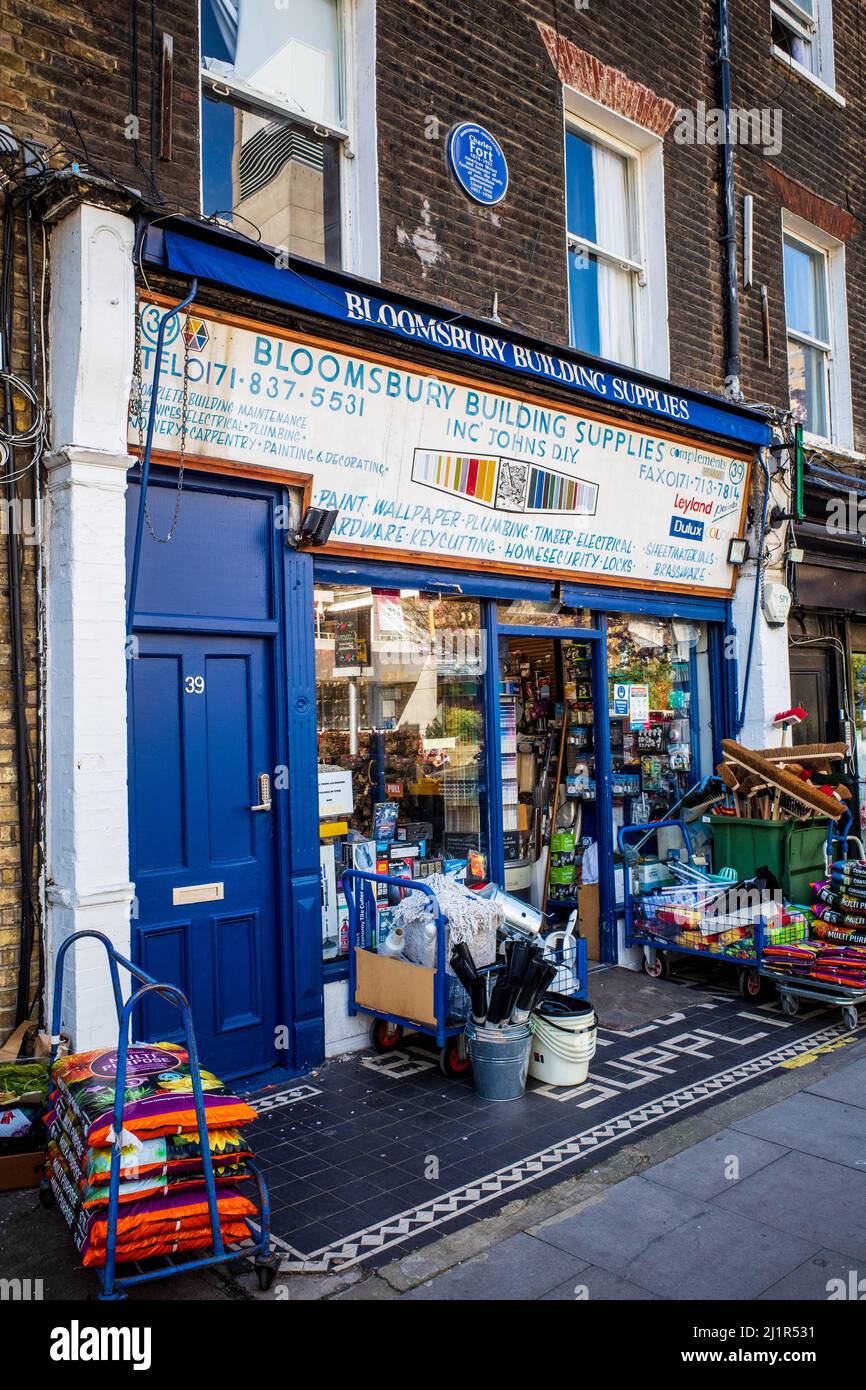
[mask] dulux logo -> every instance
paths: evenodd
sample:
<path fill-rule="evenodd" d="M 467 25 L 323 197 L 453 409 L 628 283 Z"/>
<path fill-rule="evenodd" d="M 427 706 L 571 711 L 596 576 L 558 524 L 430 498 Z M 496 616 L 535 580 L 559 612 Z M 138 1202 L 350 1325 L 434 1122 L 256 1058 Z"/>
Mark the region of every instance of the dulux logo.
<path fill-rule="evenodd" d="M 703 539 L 704 523 L 676 515 L 672 517 L 669 533 L 670 537 L 699 541 Z"/>
<path fill-rule="evenodd" d="M 103 1327 L 81 1326 L 78 1320 L 72 1320 L 69 1327 L 57 1327 L 52 1330 L 51 1337 L 50 1356 L 53 1361 L 121 1361 L 132 1362 L 134 1371 L 147 1370 L 151 1367 L 151 1329 L 147 1327 Z"/>

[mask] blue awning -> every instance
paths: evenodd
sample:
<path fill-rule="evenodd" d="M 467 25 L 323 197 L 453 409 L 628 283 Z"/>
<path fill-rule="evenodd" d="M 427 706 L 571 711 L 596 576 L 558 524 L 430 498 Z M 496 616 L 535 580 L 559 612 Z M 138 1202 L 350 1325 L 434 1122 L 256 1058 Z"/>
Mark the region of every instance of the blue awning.
<path fill-rule="evenodd" d="M 212 237 L 196 237 L 167 228 L 150 230 L 146 258 L 177 273 L 339 322 L 380 332 L 402 341 L 429 347 L 463 359 L 497 367 L 571 391 L 582 399 L 606 403 L 609 407 L 635 410 L 680 433 L 705 433 L 751 448 L 766 447 L 773 441 L 769 424 L 763 416 L 723 400 L 562 348 L 524 338 L 494 324 L 391 295 L 377 286 L 330 271 L 277 263 L 277 252 L 242 243 L 238 237 L 223 243 Z"/>

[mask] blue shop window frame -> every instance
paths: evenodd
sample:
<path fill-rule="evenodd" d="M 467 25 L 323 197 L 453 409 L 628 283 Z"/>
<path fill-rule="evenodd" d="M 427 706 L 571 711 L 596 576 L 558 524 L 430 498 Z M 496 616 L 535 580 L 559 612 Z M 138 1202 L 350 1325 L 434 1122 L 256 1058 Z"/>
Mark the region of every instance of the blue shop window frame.
<path fill-rule="evenodd" d="M 563 584 L 558 586 L 542 579 L 451 572 L 440 568 L 315 557 L 314 582 L 325 584 L 352 584 L 395 589 L 403 588 L 480 598 L 486 641 L 484 704 L 488 822 L 487 827 L 491 877 L 502 883 L 504 872 L 503 830 L 501 798 L 493 793 L 501 775 L 501 742 L 498 716 L 499 682 L 499 635 L 543 635 L 591 642 L 594 692 L 603 692 L 607 686 L 607 613 L 626 613 L 708 622 L 708 650 L 714 765 L 721 757 L 721 738 L 731 736 L 736 706 L 736 673 L 733 662 L 724 660 L 732 630 L 729 601 L 643 592 L 636 590 Z M 617 961 L 617 907 L 615 883 L 609 716 L 607 701 L 601 698 L 596 712 L 599 860 L 600 938 L 602 960 L 608 964 Z M 555 589 L 567 606 L 590 609 L 598 618 L 591 628 L 530 627 L 498 623 L 497 600 L 550 601 Z M 695 655 L 691 658 L 692 784 L 713 771 L 701 766 L 699 729 L 701 717 Z M 345 960 L 324 962 L 323 976 L 325 983 L 347 979 L 349 966 Z"/>

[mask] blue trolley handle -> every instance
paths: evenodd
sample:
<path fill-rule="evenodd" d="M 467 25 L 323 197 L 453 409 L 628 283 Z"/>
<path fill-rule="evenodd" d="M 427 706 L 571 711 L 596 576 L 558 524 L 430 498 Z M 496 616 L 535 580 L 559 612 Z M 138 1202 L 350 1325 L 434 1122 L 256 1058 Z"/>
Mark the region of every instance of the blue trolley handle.
<path fill-rule="evenodd" d="M 94 930 L 83 930 L 72 934 L 63 941 L 57 953 L 55 968 L 52 1009 L 52 1031 L 49 1064 L 53 1066 L 60 1041 L 63 972 L 66 953 L 76 941 L 86 938 L 92 938 L 102 943 L 107 953 L 117 1020 L 120 1027 L 124 1007 L 118 965 L 122 965 L 132 976 L 144 984 L 156 986 L 160 991 L 173 988 L 163 984 L 134 964 L 117 951 L 108 937 Z"/>
<path fill-rule="evenodd" d="M 106 1261 L 103 1272 L 103 1292 L 109 1296 L 113 1290 L 115 1272 L 124 1104 L 127 1063 L 129 1023 L 132 1011 L 144 995 L 154 991 L 181 1010 L 193 1091 L 213 1244 L 217 1256 L 224 1259 L 225 1253 L 220 1227 L 212 1160 L 207 1130 L 204 1097 L 189 1003 L 184 994 L 174 986 L 152 982 L 145 984 L 131 995 L 122 1009 L 115 1088 L 112 1151 L 109 1190 Z"/>
<path fill-rule="evenodd" d="M 638 823 L 619 827 L 617 834 L 618 845 L 623 858 L 623 879 L 626 943 L 630 944 L 633 933 L 633 899 L 630 867 L 626 855 L 626 837 L 630 834 L 644 834 L 645 840 L 661 829 L 674 828 L 680 830 L 690 861 L 692 856 L 692 844 L 686 825 L 681 819 L 669 819 L 656 822 Z"/>
<path fill-rule="evenodd" d="M 847 843 L 853 820 L 853 815 L 846 805 L 843 817 L 837 822 L 830 820 L 828 825 L 827 846 L 827 852 L 828 864 L 834 862 L 835 851 L 833 846 L 840 844 L 843 859 L 847 857 Z M 838 828 L 841 823 L 841 829 Z"/>
<path fill-rule="evenodd" d="M 423 893 L 430 900 L 433 918 L 437 928 L 437 955 L 436 978 L 434 985 L 434 1003 L 437 1043 L 442 1046 L 445 1040 L 446 987 L 445 980 L 445 963 L 446 919 L 441 909 L 435 892 L 424 882 L 364 870 L 348 869 L 341 876 L 341 885 L 346 896 L 349 913 L 349 1009 L 353 1013 L 356 982 L 355 949 L 358 921 L 357 881 L 381 882 L 399 889 L 404 893 L 412 891 Z"/>
<path fill-rule="evenodd" d="M 620 851 L 625 854 L 625 837 L 629 834 L 635 832 L 648 832 L 652 834 L 664 828 L 675 828 L 680 830 L 690 857 L 692 853 L 692 847 L 688 830 L 684 822 L 678 819 L 670 819 L 647 823 L 636 823 L 619 827 L 617 835 Z"/>

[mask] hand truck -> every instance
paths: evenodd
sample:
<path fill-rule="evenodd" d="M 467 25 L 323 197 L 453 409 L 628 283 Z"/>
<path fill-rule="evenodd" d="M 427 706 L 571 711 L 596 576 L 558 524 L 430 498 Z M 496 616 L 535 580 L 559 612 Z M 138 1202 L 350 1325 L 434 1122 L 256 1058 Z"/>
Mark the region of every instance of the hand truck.
<path fill-rule="evenodd" d="M 257 1187 L 258 1203 L 257 1219 L 246 1218 L 252 1244 L 225 1246 L 221 1234 L 211 1151 L 207 1138 L 206 1112 L 196 1044 L 189 1003 L 178 987 L 157 981 L 119 953 L 103 933 L 87 930 L 74 933 L 62 943 L 57 955 L 53 1000 L 50 1064 L 53 1068 L 60 1040 L 62 990 L 65 956 L 73 943 L 89 937 L 103 944 L 107 955 L 118 1022 L 118 1035 L 112 1151 L 107 1212 L 107 1242 L 105 1266 L 95 1268 L 100 1282 L 99 1300 L 112 1301 L 125 1299 L 128 1287 L 252 1257 L 261 1290 L 269 1289 L 277 1271 L 276 1257 L 270 1253 L 270 1214 L 267 1188 L 259 1169 L 248 1163 Z M 131 1262 L 137 1273 L 116 1276 L 116 1259 L 123 1118 L 130 1022 L 133 1011 L 151 991 L 181 1011 L 201 1148 L 213 1254 L 191 1259 L 166 1255 L 154 1258 L 165 1262 L 152 1269 L 142 1269 L 143 1260 Z M 140 984 L 124 1004 L 118 967 L 123 967 Z M 38 1197 L 44 1208 L 53 1204 L 53 1195 L 45 1177 Z"/>

